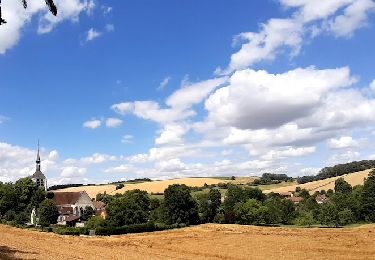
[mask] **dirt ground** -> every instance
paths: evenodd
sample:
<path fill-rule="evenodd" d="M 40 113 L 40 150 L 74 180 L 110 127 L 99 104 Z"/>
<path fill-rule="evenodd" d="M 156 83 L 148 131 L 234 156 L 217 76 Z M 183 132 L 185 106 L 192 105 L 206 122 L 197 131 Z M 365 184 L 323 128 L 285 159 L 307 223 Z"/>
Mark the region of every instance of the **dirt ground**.
<path fill-rule="evenodd" d="M 375 259 L 375 226 L 371 226 L 359 228 L 331 229 L 322 229 L 278 228 L 207 224 L 199 226 L 175 230 L 158 232 L 108 237 L 71 237 L 14 228 L 0 225 L 0 259 Z"/>

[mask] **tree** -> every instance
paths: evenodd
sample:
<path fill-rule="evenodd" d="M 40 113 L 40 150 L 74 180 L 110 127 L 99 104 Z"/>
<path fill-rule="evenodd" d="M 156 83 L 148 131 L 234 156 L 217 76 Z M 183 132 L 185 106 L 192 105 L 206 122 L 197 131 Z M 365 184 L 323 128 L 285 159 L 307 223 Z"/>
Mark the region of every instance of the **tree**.
<path fill-rule="evenodd" d="M 45 0 L 46 3 L 51 13 L 55 16 L 57 15 L 57 9 L 53 1 L 54 0 Z M 2 18 L 1 13 L 1 0 L 0 1 L 0 26 L 1 24 L 5 24 L 7 23 L 5 19 Z M 26 9 L 27 7 L 27 2 L 26 0 L 22 0 L 23 7 Z"/>
<path fill-rule="evenodd" d="M 46 199 L 40 204 L 39 209 L 39 223 L 43 228 L 52 224 L 56 224 L 59 214 L 58 210 L 55 204 L 52 200 Z"/>
<path fill-rule="evenodd" d="M 197 195 L 196 197 L 198 204 L 198 209 L 201 222 L 202 223 L 213 222 L 221 204 L 221 192 L 216 189 L 210 189 L 208 193 L 202 193 Z"/>
<path fill-rule="evenodd" d="M 338 227 L 339 225 L 339 218 L 338 211 L 337 207 L 333 204 L 324 204 L 321 209 L 319 216 L 320 223 L 327 226 L 331 226 Z"/>
<path fill-rule="evenodd" d="M 335 182 L 335 187 L 334 189 L 336 193 L 350 193 L 352 191 L 352 187 L 349 183 L 344 180 L 344 178 L 338 178 Z"/>
<path fill-rule="evenodd" d="M 198 207 L 197 202 L 193 198 L 190 193 L 190 189 L 185 185 L 172 184 L 164 192 L 164 204 L 166 212 L 165 212 L 167 224 L 181 223 L 190 224 L 195 224 L 199 222 Z"/>
<path fill-rule="evenodd" d="M 364 184 L 361 198 L 362 206 L 362 213 L 365 220 L 368 221 L 375 222 L 375 170 L 373 170 L 365 181 Z"/>
<path fill-rule="evenodd" d="M 132 224 L 138 224 L 145 223 L 148 221 L 150 213 L 150 200 L 148 196 L 146 191 L 142 191 L 138 189 L 135 190 L 127 191 L 122 196 L 115 198 L 109 202 L 107 210 L 108 214 L 108 221 L 111 225 L 116 226 L 122 226 Z"/>
<path fill-rule="evenodd" d="M 122 183 L 121 183 L 117 185 L 116 186 L 116 190 L 118 190 L 123 188 L 126 186 Z"/>
<path fill-rule="evenodd" d="M 95 211 L 92 207 L 88 206 L 86 206 L 86 208 L 82 211 L 81 218 L 83 221 L 87 221 L 88 220 L 94 216 L 95 216 Z"/>
<path fill-rule="evenodd" d="M 103 227 L 105 227 L 107 223 L 106 224 L 106 220 L 98 216 L 95 216 L 91 218 L 85 223 L 85 227 L 89 229 L 95 229 Z"/>
<path fill-rule="evenodd" d="M 237 203 L 241 202 L 245 202 L 249 199 L 255 199 L 259 201 L 263 201 L 267 198 L 266 197 L 262 192 L 260 189 L 254 188 L 245 188 L 245 189 L 239 186 L 235 185 L 229 185 L 228 188 L 224 202 L 225 220 L 229 223 L 234 223 L 235 221 L 235 217 L 234 208 L 236 204 Z"/>
<path fill-rule="evenodd" d="M 354 223 L 355 219 L 353 212 L 349 209 L 344 209 L 338 213 L 339 223 L 342 227 L 343 226 L 353 223 Z"/>
<path fill-rule="evenodd" d="M 308 192 L 306 189 L 302 189 L 299 193 L 299 196 L 305 199 L 308 199 L 310 196 L 309 190 Z"/>
<path fill-rule="evenodd" d="M 283 199 L 275 197 L 268 199 L 265 203 L 265 205 L 268 209 L 270 216 L 270 223 L 275 224 L 279 223 L 286 224 L 290 224 L 294 219 L 296 215 L 295 209 L 295 205 L 291 201 L 284 199 Z"/>
<path fill-rule="evenodd" d="M 267 207 L 263 206 L 261 202 L 254 199 L 250 199 L 245 202 L 241 202 L 236 204 L 234 210 L 236 216 L 237 222 L 237 223 L 242 224 L 254 224 L 269 223 L 269 212 Z"/>
<path fill-rule="evenodd" d="M 304 212 L 296 219 L 295 224 L 301 226 L 306 226 L 311 227 L 311 225 L 315 224 L 315 221 L 312 213 L 310 212 Z"/>

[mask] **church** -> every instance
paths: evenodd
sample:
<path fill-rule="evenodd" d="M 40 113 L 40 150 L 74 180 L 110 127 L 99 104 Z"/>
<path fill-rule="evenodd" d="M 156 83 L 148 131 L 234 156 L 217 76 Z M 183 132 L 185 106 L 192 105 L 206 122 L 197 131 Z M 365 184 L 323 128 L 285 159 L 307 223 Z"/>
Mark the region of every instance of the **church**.
<path fill-rule="evenodd" d="M 38 150 L 36 164 L 36 169 L 35 173 L 31 176 L 31 178 L 37 185 L 38 186 L 46 191 L 47 191 L 47 179 L 45 175 L 41 172 L 41 162 L 39 148 L 39 142 L 38 145 Z"/>

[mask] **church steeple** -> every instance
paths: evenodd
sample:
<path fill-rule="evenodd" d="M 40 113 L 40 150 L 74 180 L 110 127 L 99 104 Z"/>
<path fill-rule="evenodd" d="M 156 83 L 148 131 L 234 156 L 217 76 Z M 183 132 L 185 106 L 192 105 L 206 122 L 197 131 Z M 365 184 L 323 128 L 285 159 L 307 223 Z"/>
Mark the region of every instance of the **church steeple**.
<path fill-rule="evenodd" d="M 47 191 L 47 180 L 45 176 L 41 171 L 41 165 L 40 152 L 39 139 L 38 141 L 38 147 L 36 163 L 36 169 L 35 173 L 31 176 L 31 178 L 37 185 L 38 186 L 42 188 L 46 191 Z"/>
<path fill-rule="evenodd" d="M 41 165 L 40 154 L 39 139 L 38 142 L 38 150 L 37 154 L 36 167 L 36 171 L 41 171 Z"/>

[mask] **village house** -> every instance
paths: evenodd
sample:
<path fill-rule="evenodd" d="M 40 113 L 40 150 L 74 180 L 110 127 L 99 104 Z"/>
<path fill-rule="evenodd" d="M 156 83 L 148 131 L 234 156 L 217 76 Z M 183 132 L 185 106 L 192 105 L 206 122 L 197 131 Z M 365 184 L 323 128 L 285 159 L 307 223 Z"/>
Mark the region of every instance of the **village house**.
<path fill-rule="evenodd" d="M 329 202 L 329 198 L 324 194 L 316 196 L 316 202 L 319 204 L 323 204 Z"/>
<path fill-rule="evenodd" d="M 79 221 L 83 211 L 86 207 L 90 207 L 95 210 L 96 210 L 94 203 L 89 196 L 84 190 L 80 192 L 54 192 L 53 200 L 58 208 L 59 213 L 58 224 L 61 225 L 73 225 Z"/>
<path fill-rule="evenodd" d="M 301 197 L 290 197 L 286 199 L 288 199 L 288 200 L 296 204 L 297 204 L 303 201 L 305 199 Z"/>

